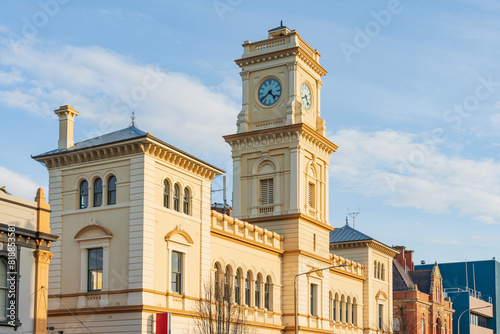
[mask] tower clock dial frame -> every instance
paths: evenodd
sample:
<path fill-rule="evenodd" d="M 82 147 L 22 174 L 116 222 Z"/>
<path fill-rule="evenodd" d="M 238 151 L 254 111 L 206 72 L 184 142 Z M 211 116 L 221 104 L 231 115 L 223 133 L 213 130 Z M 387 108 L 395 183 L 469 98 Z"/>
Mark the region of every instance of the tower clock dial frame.
<path fill-rule="evenodd" d="M 281 99 L 283 88 L 281 81 L 275 77 L 271 76 L 272 77 L 267 77 L 262 80 L 258 86 L 258 88 L 256 91 L 256 98 L 262 106 L 267 107 L 271 107 L 275 105 Z"/>
<path fill-rule="evenodd" d="M 312 96 L 310 87 L 308 83 L 304 82 L 303 82 L 301 86 L 301 98 L 302 104 L 305 110 L 309 111 L 312 105 Z"/>

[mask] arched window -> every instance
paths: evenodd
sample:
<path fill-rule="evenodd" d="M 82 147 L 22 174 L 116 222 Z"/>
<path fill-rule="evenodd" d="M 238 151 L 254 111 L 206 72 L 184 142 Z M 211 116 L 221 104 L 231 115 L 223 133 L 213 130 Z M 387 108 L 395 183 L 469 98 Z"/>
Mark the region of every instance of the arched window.
<path fill-rule="evenodd" d="M 250 306 L 250 292 L 251 278 L 252 276 L 250 271 L 248 271 L 245 280 L 245 305 Z"/>
<path fill-rule="evenodd" d="M 173 209 L 176 211 L 180 212 L 180 189 L 178 184 L 177 183 L 174 187 L 174 192 L 173 201 L 174 201 L 173 205 Z"/>
<path fill-rule="evenodd" d="M 341 296 L 341 298 L 339 304 L 339 321 L 341 322 L 345 322 L 345 319 L 343 318 L 344 314 L 343 313 L 343 309 L 345 302 L 344 296 Z"/>
<path fill-rule="evenodd" d="M 332 293 L 330 290 L 329 295 L 329 318 L 333 320 L 332 309 L 333 311 L 333 300 Z"/>
<path fill-rule="evenodd" d="M 264 290 L 264 305 L 265 309 L 270 310 L 270 278 L 271 277 L 267 276 L 265 285 Z"/>
<path fill-rule="evenodd" d="M 346 314 L 345 315 L 345 322 L 348 323 L 352 323 L 352 317 L 351 319 L 349 318 L 350 312 L 349 312 L 352 308 L 351 300 L 350 297 L 347 297 L 346 305 L 345 310 Z"/>
<path fill-rule="evenodd" d="M 374 277 L 377 278 L 377 263 L 378 262 L 374 261 Z"/>
<path fill-rule="evenodd" d="M 231 291 L 230 288 L 230 282 L 231 268 L 228 266 L 227 265 L 224 275 L 224 292 L 223 290 L 224 300 L 226 302 L 230 302 Z"/>
<path fill-rule="evenodd" d="M 401 328 L 400 324 L 400 320 L 398 318 L 394 317 L 393 320 L 393 333 L 396 334 L 400 334 L 400 329 L 401 331 L 400 326 Z"/>
<path fill-rule="evenodd" d="M 103 185 L 102 179 L 99 178 L 94 181 L 94 186 L 93 193 L 94 191 L 93 205 L 94 207 L 98 207 L 102 205 Z"/>
<path fill-rule="evenodd" d="M 385 280 L 385 267 L 383 263 L 381 266 L 381 280 Z"/>
<path fill-rule="evenodd" d="M 163 200 L 163 204 L 165 208 L 169 208 L 170 206 L 170 184 L 168 180 L 164 180 Z"/>
<path fill-rule="evenodd" d="M 260 303 L 260 293 L 261 277 L 259 273 L 255 282 L 255 306 L 256 308 L 260 308 L 261 304 Z"/>
<path fill-rule="evenodd" d="M 221 296 L 220 282 L 221 276 L 220 278 L 221 272 L 220 267 L 218 263 L 217 262 L 214 266 L 215 270 L 215 284 L 214 282 L 215 298 L 217 300 L 219 300 Z"/>
<path fill-rule="evenodd" d="M 7 299 L 8 294 L 7 269 L 7 264 L 3 258 L 1 258 L 0 261 L 0 321 L 4 321 L 7 320 L 6 313 L 7 315 L 8 297 Z"/>
<path fill-rule="evenodd" d="M 107 204 L 110 205 L 116 204 L 116 186 L 117 178 L 113 175 L 108 178 L 107 187 Z"/>
<path fill-rule="evenodd" d="M 337 321 L 338 317 L 337 319 L 337 310 L 338 300 L 338 296 L 336 293 L 335 298 L 333 301 L 333 320 L 336 321 Z"/>
<path fill-rule="evenodd" d="M 241 305 L 241 271 L 239 268 L 236 273 L 234 284 L 235 303 L 239 305 Z"/>
<path fill-rule="evenodd" d="M 183 206 L 183 211 L 184 213 L 189 215 L 190 213 L 190 193 L 188 188 L 186 188 L 184 189 Z"/>
<path fill-rule="evenodd" d="M 356 298 L 353 298 L 352 309 L 352 323 L 353 325 L 357 325 L 357 302 Z"/>
<path fill-rule="evenodd" d="M 377 278 L 380 279 L 381 277 L 381 268 L 380 263 L 377 263 L 377 270 L 378 270 L 377 274 Z"/>
<path fill-rule="evenodd" d="M 422 317 L 421 328 L 421 334 L 425 334 L 425 317 Z"/>
<path fill-rule="evenodd" d="M 80 209 L 84 209 L 88 207 L 88 182 L 85 180 L 80 183 L 80 192 L 79 205 Z"/>

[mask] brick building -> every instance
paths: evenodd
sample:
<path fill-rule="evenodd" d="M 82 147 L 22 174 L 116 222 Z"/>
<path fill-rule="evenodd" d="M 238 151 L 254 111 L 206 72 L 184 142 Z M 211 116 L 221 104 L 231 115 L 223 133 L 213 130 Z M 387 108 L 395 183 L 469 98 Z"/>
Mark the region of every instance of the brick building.
<path fill-rule="evenodd" d="M 422 270 L 415 270 L 413 260 L 413 251 L 406 250 L 404 246 L 395 246 L 401 252 L 396 255 L 393 261 L 393 301 L 394 305 L 393 312 L 393 332 L 396 334 L 412 333 L 433 334 L 445 334 L 452 333 L 453 326 L 452 321 L 453 312 L 451 300 L 444 296 L 442 278 L 438 264 L 435 263 L 432 269 Z"/>

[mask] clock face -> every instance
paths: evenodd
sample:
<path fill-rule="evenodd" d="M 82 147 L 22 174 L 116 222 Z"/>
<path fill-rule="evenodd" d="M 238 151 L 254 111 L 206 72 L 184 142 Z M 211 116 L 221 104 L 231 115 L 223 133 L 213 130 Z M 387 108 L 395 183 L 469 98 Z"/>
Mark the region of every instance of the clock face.
<path fill-rule="evenodd" d="M 282 88 L 280 82 L 274 78 L 270 78 L 263 81 L 258 90 L 258 98 L 261 103 L 265 106 L 270 106 L 275 104 L 280 98 L 282 92 Z"/>
<path fill-rule="evenodd" d="M 309 86 L 304 82 L 301 87 L 301 94 L 303 107 L 307 110 L 309 110 L 311 106 L 311 94 Z"/>

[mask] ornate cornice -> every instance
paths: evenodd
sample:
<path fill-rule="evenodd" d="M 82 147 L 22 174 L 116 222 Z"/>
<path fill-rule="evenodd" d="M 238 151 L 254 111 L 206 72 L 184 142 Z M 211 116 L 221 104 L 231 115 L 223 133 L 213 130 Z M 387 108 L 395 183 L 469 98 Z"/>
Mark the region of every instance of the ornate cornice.
<path fill-rule="evenodd" d="M 147 136 L 128 141 L 111 143 L 106 145 L 99 146 L 73 151 L 69 151 L 51 155 L 34 157 L 36 160 L 45 164 L 48 169 L 64 167 L 78 164 L 128 156 L 136 154 L 147 154 L 153 156 L 158 159 L 175 165 L 201 177 L 211 180 L 217 175 L 225 173 L 224 171 L 161 141 L 149 134 Z"/>
<path fill-rule="evenodd" d="M 296 57 L 303 61 L 307 65 L 315 72 L 321 76 L 327 75 L 327 71 L 312 57 L 314 51 L 310 51 L 302 45 L 277 51 L 248 57 L 235 60 L 236 64 L 241 68 L 247 65 L 255 64 L 272 60 L 280 58 L 292 57 Z"/>
<path fill-rule="evenodd" d="M 397 250 L 384 244 L 373 239 L 368 240 L 352 241 L 332 243 L 330 245 L 330 251 L 345 249 L 362 248 L 371 248 L 382 253 L 392 257 L 399 253 Z"/>
<path fill-rule="evenodd" d="M 290 125 L 252 131 L 229 135 L 223 137 L 231 146 L 233 150 L 236 150 L 254 147 L 267 146 L 271 144 L 296 141 L 300 138 L 302 140 L 317 148 L 325 154 L 330 155 L 339 147 L 315 131 L 309 126 L 303 123 Z"/>

